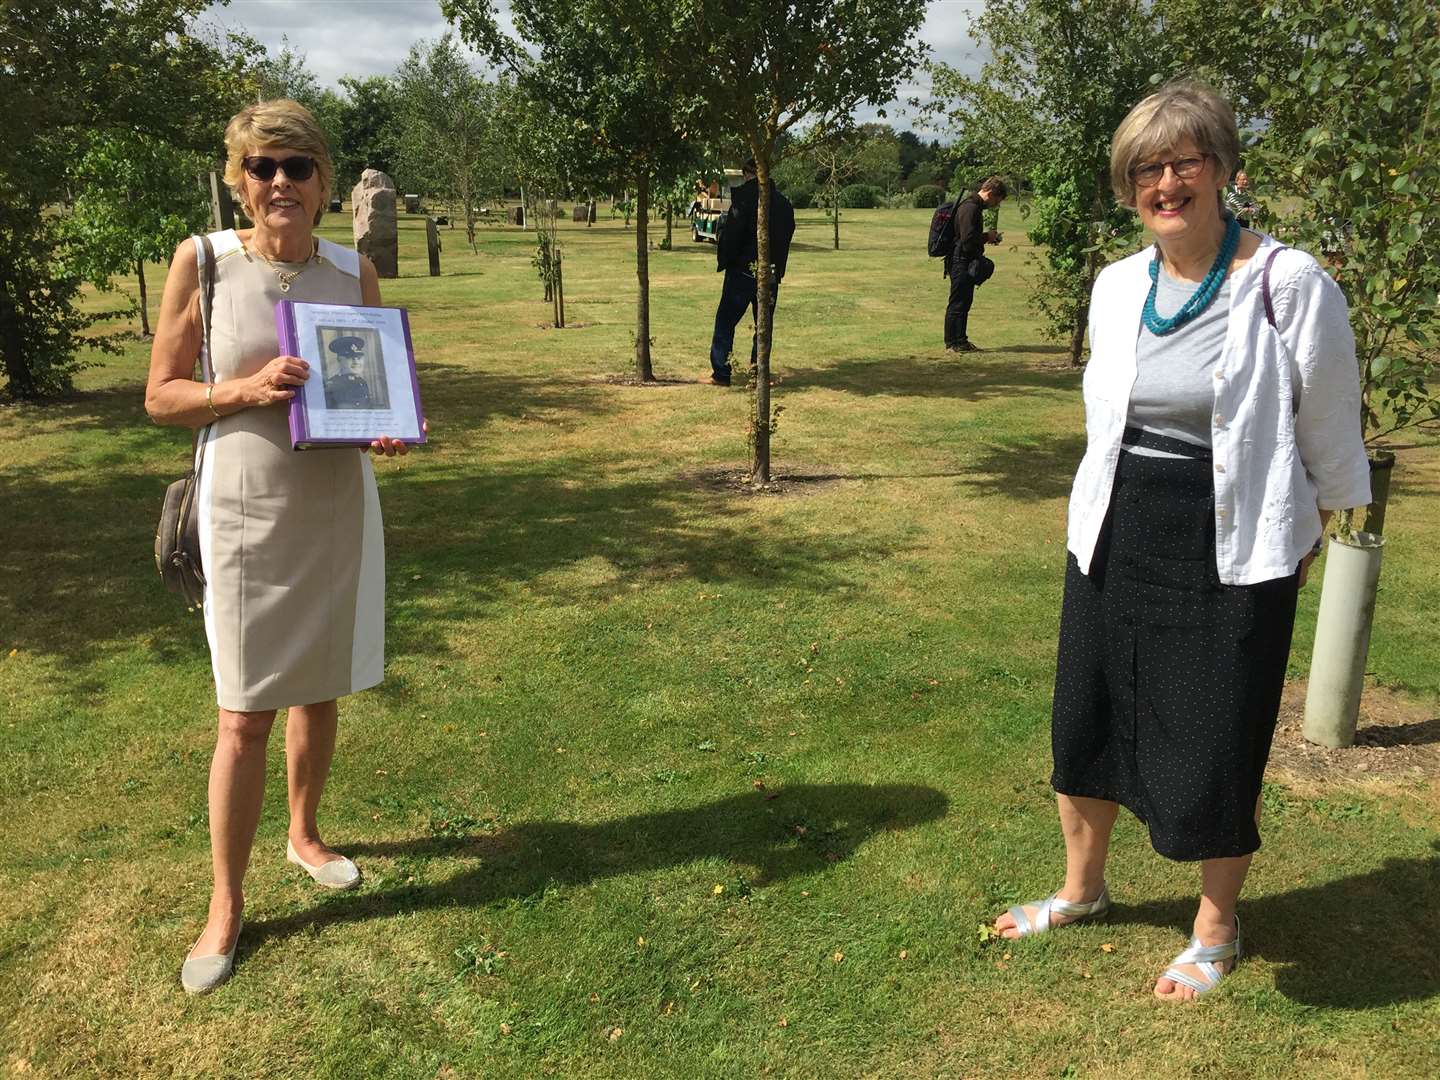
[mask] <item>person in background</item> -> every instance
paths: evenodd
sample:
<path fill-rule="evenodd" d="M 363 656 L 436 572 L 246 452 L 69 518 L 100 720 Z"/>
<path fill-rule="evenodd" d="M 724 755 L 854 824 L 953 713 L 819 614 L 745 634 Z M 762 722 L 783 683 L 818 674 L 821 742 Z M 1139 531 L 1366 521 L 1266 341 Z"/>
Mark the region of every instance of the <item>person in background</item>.
<path fill-rule="evenodd" d="M 1259 207 L 1253 195 L 1248 174 L 1241 168 L 1236 170 L 1232 185 L 1226 190 L 1224 200 L 1227 211 L 1236 218 L 1242 228 L 1250 228 L 1259 213 Z"/>
<path fill-rule="evenodd" d="M 1162 999 L 1190 1000 L 1215 988 L 1242 956 L 1237 901 L 1257 848 L 1261 783 L 1275 729 L 1300 588 L 1331 512 L 1371 501 L 1354 342 L 1344 295 L 1311 256 L 1241 227 L 1222 202 L 1240 147 L 1231 106 L 1208 86 L 1178 81 L 1145 98 L 1123 119 L 1112 140 L 1111 181 L 1118 201 L 1134 208 L 1156 243 L 1102 271 L 1093 288 L 1089 322 L 1091 357 L 1083 379 L 1087 441 L 1069 502 L 1067 558 L 1052 716 L 1052 778 L 1066 854 L 1064 883 L 1051 897 L 1012 907 L 993 924 L 1002 937 L 1018 939 L 1109 912 L 1105 868 L 1112 828 L 1122 805 L 1147 826 L 1152 847 L 1165 858 L 1199 863 L 1200 896 L 1188 946 L 1165 967 L 1153 991 Z"/>
<path fill-rule="evenodd" d="M 954 212 L 955 245 L 944 269 L 950 280 L 950 292 L 944 320 L 944 343 L 947 350 L 958 352 L 980 351 L 968 338 L 968 319 L 976 286 L 988 278 L 994 267 L 984 255 L 985 244 L 998 244 L 1002 238 L 997 231 L 985 231 L 983 227 L 983 210 L 997 208 L 1007 196 L 1009 190 L 1001 177 L 993 176 L 983 182 L 976 193 L 957 203 Z"/>
<path fill-rule="evenodd" d="M 711 373 L 705 382 L 718 386 L 730 386 L 732 377 L 730 358 L 736 326 L 748 309 L 756 315 L 757 285 L 755 266 L 758 256 L 757 230 L 760 192 L 754 159 L 749 159 L 742 165 L 743 183 L 733 191 L 731 206 L 722 223 L 717 242 L 717 272 L 724 272 L 721 295 L 716 313 L 710 353 Z M 793 205 L 779 192 L 772 179 L 770 183 L 770 206 L 769 223 L 770 251 L 774 273 L 771 309 L 773 314 L 780 283 L 784 276 L 795 225 Z M 752 336 L 751 365 L 756 363 L 758 340 Z"/>

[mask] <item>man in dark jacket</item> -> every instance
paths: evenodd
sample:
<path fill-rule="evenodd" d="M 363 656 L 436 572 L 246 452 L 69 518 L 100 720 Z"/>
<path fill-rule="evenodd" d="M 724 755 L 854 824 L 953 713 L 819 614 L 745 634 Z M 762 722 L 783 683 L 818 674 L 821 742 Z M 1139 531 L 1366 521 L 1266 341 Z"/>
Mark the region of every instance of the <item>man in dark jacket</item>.
<path fill-rule="evenodd" d="M 722 292 L 716 314 L 710 354 L 712 373 L 707 381 L 713 385 L 729 386 L 732 378 L 730 358 L 736 326 L 747 310 L 755 312 L 757 294 L 756 263 L 758 256 L 757 230 L 760 191 L 754 161 L 749 159 L 741 169 L 746 182 L 733 191 L 731 205 L 722 221 L 717 241 L 717 272 L 724 272 Z M 795 222 L 793 207 L 771 181 L 769 223 L 770 255 L 774 273 L 774 288 L 772 294 L 772 316 L 780 282 L 785 273 Z M 755 365 L 758 342 L 752 338 L 751 365 Z"/>
<path fill-rule="evenodd" d="M 950 293 L 944 321 L 944 341 L 947 350 L 961 352 L 979 351 L 968 339 L 968 316 L 973 300 L 975 287 L 984 279 L 975 275 L 981 268 L 986 243 L 997 244 L 1001 239 L 999 232 L 983 230 L 982 214 L 984 210 L 998 207 L 1009 192 L 1001 177 L 993 176 L 984 181 L 977 192 L 958 203 L 954 212 L 955 246 L 946 263 L 946 273 L 950 279 Z"/>

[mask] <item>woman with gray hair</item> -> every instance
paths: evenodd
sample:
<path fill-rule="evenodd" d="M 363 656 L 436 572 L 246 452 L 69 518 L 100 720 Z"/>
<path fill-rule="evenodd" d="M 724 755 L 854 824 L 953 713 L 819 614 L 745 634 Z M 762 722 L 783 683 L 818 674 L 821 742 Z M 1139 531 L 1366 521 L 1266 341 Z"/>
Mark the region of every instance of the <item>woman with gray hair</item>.
<path fill-rule="evenodd" d="M 359 869 L 321 840 L 316 815 L 337 739 L 337 697 L 378 684 L 384 665 L 384 552 L 377 490 L 368 458 L 356 450 L 292 451 L 286 405 L 311 374 L 302 358 L 280 354 L 274 312 L 277 300 L 379 305 L 378 275 L 367 257 L 314 236 L 332 185 L 333 169 L 323 134 L 306 108 L 283 98 L 246 107 L 227 125 L 225 178 L 253 226 L 183 242 L 178 247 L 166 282 L 146 393 L 146 409 L 156 422 L 203 429 L 197 500 L 206 588 L 203 611 L 217 693 L 218 729 L 208 794 L 214 884 L 205 928 L 182 964 L 181 983 L 190 994 L 209 991 L 230 977 L 241 927 L 242 885 L 262 807 L 268 738 L 278 709 L 286 706 L 286 764 L 289 800 L 288 859 L 326 889 L 350 889 L 361 883 Z M 404 454 L 407 446 L 387 437 L 371 444 L 375 453 Z M 213 301 L 202 304 L 201 281 L 213 260 Z M 204 358 L 207 378 L 194 379 L 197 359 Z"/>
<path fill-rule="evenodd" d="M 1229 104 L 1205 85 L 1186 81 L 1169 84 L 1134 107 L 1112 137 L 1111 180 L 1118 199 L 1136 210 L 1155 244 L 1105 269 L 1094 284 L 1089 321 L 1091 356 L 1083 381 L 1088 444 L 1069 501 L 1067 564 L 1052 715 L 1053 775 L 1066 854 L 1065 884 L 1047 899 L 1011 907 L 994 925 L 1008 939 L 1106 915 L 1111 903 L 1103 874 L 1111 831 L 1122 804 L 1147 826 L 1153 848 L 1167 858 L 1201 863 L 1201 894 L 1189 945 L 1165 969 L 1154 990 L 1163 999 L 1190 1000 L 1218 985 L 1242 954 L 1237 901 L 1259 839 L 1259 796 L 1281 697 L 1297 597 L 1331 511 L 1369 503 L 1368 467 L 1361 435 L 1357 366 L 1345 297 L 1312 257 L 1242 227 L 1223 207 L 1223 192 L 1239 157 L 1237 124 Z"/>

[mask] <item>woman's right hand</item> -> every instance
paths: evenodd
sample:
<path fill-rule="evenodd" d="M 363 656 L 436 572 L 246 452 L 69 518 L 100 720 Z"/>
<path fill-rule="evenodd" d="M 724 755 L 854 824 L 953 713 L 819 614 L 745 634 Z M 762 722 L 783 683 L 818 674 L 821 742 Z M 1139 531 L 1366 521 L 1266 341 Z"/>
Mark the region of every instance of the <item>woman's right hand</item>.
<path fill-rule="evenodd" d="M 281 403 L 292 399 L 297 392 L 296 388 L 303 384 L 309 377 L 309 364 L 303 359 L 283 354 L 274 358 L 258 371 L 241 382 L 241 399 L 246 407 L 262 407 Z"/>

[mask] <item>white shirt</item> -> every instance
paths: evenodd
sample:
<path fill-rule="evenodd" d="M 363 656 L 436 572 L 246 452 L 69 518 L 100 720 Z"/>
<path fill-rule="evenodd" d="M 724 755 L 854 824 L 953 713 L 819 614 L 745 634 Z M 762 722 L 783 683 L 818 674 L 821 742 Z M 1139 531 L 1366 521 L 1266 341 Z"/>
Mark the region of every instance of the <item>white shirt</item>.
<path fill-rule="evenodd" d="M 1322 533 L 1318 507 L 1332 511 L 1370 503 L 1369 469 L 1361 431 L 1358 367 L 1346 301 L 1340 289 L 1310 255 L 1290 248 L 1279 253 L 1270 271 L 1270 289 L 1278 330 L 1268 323 L 1262 297 L 1262 269 L 1278 242 L 1263 234 L 1258 252 L 1232 276 L 1228 328 L 1223 353 L 1214 370 L 1214 406 L 1211 420 L 1217 569 L 1222 584 L 1246 585 L 1289 576 Z M 1083 381 L 1088 447 L 1076 474 L 1069 505 L 1067 546 L 1087 575 L 1107 511 L 1137 367 L 1136 351 L 1154 246 L 1105 268 L 1094 284 L 1089 319 L 1090 358 Z"/>

